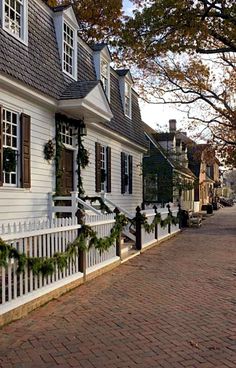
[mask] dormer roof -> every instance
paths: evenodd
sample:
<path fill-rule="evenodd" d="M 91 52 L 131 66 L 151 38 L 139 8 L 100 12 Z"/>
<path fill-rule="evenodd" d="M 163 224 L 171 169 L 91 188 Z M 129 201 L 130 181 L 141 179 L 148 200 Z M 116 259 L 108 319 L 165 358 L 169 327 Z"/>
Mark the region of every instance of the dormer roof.
<path fill-rule="evenodd" d="M 70 20 L 68 21 L 73 24 L 73 26 L 77 28 L 78 30 L 78 22 L 73 9 L 72 5 L 63 5 L 55 7 L 52 9 L 55 14 L 56 12 L 56 15 L 60 15 L 60 12 L 64 16 L 66 20 Z"/>
<path fill-rule="evenodd" d="M 96 43 L 98 44 L 94 44 L 89 47 L 96 53 L 100 53 L 100 51 L 103 56 L 104 56 L 110 61 L 112 60 L 110 51 L 108 45 L 104 43 Z"/>
<path fill-rule="evenodd" d="M 116 69 L 115 71 L 118 75 L 120 77 L 127 77 L 133 84 L 133 79 L 129 69 Z"/>
<path fill-rule="evenodd" d="M 61 12 L 71 7 L 71 5 L 62 5 L 58 6 L 51 8 L 53 11 L 53 12 L 57 13 L 55 12 Z"/>

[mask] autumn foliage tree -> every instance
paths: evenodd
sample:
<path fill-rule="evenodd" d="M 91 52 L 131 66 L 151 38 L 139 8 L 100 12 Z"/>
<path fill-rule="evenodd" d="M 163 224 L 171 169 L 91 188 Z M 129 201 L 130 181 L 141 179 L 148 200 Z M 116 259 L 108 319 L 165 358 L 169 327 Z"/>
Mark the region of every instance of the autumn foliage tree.
<path fill-rule="evenodd" d="M 204 134 L 212 137 L 215 143 L 223 147 L 226 158 L 236 150 L 236 17 L 236 2 L 229 0 L 133 0 L 137 7 L 132 18 L 127 16 L 123 34 L 123 38 L 120 43 L 120 58 L 129 62 L 134 62 L 138 68 L 137 77 L 140 82 L 140 90 L 143 96 L 150 102 L 164 104 L 174 103 L 182 106 L 193 125 L 198 127 L 197 131 L 201 132 L 204 123 Z"/>
<path fill-rule="evenodd" d="M 46 0 L 47 4 L 52 7 L 59 5 L 72 5 L 78 20 L 79 28 L 78 32 L 82 39 L 89 43 L 102 42 L 106 42 L 110 41 L 116 37 L 120 32 L 121 28 L 122 10 L 122 0 L 66 0 L 62 1 L 58 0 Z"/>

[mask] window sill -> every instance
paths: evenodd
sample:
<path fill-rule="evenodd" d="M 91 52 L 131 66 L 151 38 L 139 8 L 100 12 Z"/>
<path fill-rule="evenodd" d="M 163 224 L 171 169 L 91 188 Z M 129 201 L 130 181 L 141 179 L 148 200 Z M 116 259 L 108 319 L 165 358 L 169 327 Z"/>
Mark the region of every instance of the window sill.
<path fill-rule="evenodd" d="M 0 190 L 3 191 L 10 192 L 8 191 L 15 192 L 31 192 L 31 188 L 25 188 L 10 186 L 6 186 L 4 185 L 0 187 Z"/>
<path fill-rule="evenodd" d="M 15 39 L 23 44 L 28 47 L 28 39 L 27 37 L 23 38 L 18 37 L 18 36 L 13 34 L 9 29 L 3 26 L 3 30 L 6 32 Z"/>
<path fill-rule="evenodd" d="M 77 75 L 73 75 L 69 73 L 63 69 L 62 68 L 63 73 L 70 78 L 76 81 L 77 81 Z"/>

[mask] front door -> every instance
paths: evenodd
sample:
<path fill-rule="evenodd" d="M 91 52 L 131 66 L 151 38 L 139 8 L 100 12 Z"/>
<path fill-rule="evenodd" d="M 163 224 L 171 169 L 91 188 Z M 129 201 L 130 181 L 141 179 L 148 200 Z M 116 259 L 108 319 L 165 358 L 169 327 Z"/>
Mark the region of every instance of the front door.
<path fill-rule="evenodd" d="M 61 156 L 60 165 L 60 169 L 62 172 L 62 174 L 60 182 L 60 193 L 64 195 L 66 195 L 70 194 L 70 192 L 74 190 L 74 151 L 69 149 L 63 148 Z"/>

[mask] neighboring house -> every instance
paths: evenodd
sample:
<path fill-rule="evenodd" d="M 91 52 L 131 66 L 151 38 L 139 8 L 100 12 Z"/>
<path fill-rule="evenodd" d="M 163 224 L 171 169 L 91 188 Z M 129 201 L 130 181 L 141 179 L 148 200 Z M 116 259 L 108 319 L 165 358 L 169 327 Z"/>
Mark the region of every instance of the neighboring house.
<path fill-rule="evenodd" d="M 142 180 L 140 164 L 146 148 L 146 141 L 143 132 L 137 94 L 134 91 L 132 78 L 128 70 L 113 70 L 110 66 L 111 59 L 108 48 L 104 45 L 95 45 L 92 49 L 77 36 L 78 24 L 71 6 L 62 6 L 52 9 L 39 0 L 26 1 L 12 0 L 0 0 L 0 127 L 0 222 L 22 220 L 37 218 L 48 218 L 48 193 L 57 191 L 62 194 L 67 194 L 80 188 L 80 170 L 86 196 L 100 196 L 105 193 L 114 203 L 131 212 L 142 202 Z M 82 140 L 89 153 L 89 165 L 84 169 L 78 170 Z M 53 150 L 57 146 L 56 159 L 46 160 L 44 152 L 46 143 Z"/>
<path fill-rule="evenodd" d="M 193 191 L 195 177 L 193 173 L 189 170 L 187 158 L 186 145 L 180 140 L 176 140 L 176 133 L 173 129 L 171 121 L 170 123 L 171 133 L 158 133 L 147 125 L 145 123 L 144 126 L 145 134 L 149 144 L 149 149 L 148 154 L 144 156 L 143 163 L 144 189 L 144 203 L 159 203 L 163 204 L 168 202 L 172 202 L 175 204 L 180 204 L 182 208 L 188 210 L 193 208 L 194 202 Z"/>
<path fill-rule="evenodd" d="M 220 185 L 219 168 L 220 164 L 219 160 L 215 156 L 215 152 L 209 144 L 195 144 L 193 141 L 192 144 L 188 146 L 188 151 L 189 167 L 198 179 L 198 183 L 195 187 L 194 200 L 195 198 L 195 210 L 197 211 L 201 210 L 203 206 L 216 201 L 217 189 Z"/>

